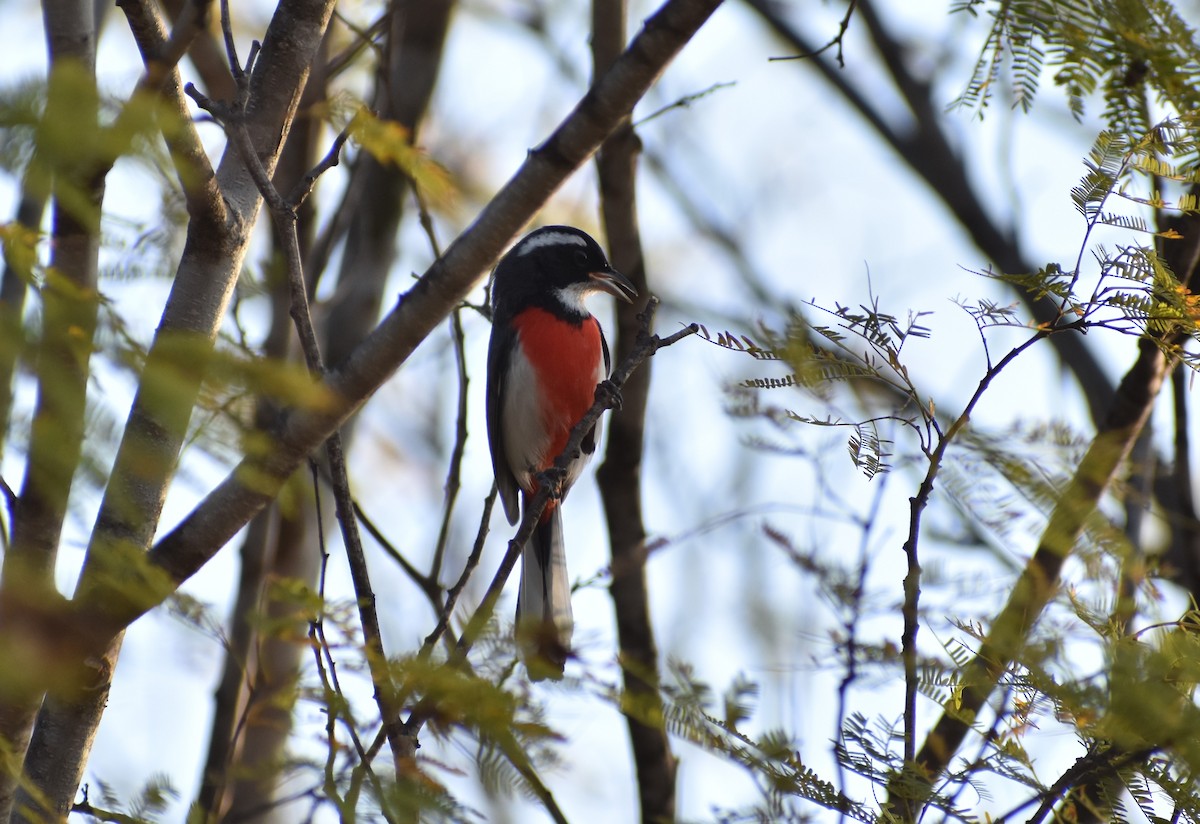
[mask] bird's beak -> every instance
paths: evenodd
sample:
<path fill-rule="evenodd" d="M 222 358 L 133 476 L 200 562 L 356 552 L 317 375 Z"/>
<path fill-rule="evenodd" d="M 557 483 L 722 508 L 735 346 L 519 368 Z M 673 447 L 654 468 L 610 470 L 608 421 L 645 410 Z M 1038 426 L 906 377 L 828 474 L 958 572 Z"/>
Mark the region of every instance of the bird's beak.
<path fill-rule="evenodd" d="M 621 300 L 631 303 L 638 296 L 638 292 L 631 282 L 624 276 L 610 267 L 606 270 L 589 273 L 589 277 L 596 288 L 608 293 Z"/>

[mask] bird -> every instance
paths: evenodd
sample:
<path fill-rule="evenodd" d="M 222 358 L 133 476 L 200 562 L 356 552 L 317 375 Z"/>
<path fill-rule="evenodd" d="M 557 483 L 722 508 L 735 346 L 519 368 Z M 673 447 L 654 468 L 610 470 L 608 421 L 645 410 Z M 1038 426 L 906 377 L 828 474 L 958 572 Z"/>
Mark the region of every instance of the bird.
<path fill-rule="evenodd" d="M 585 232 L 572 226 L 552 225 L 535 229 L 516 243 L 498 262 L 491 277 L 492 324 L 487 363 L 486 418 L 492 464 L 503 509 L 510 524 L 516 524 L 538 491 L 541 473 L 552 468 L 574 428 L 593 405 L 598 385 L 607 379 L 611 367 L 609 349 L 600 324 L 584 303 L 592 294 L 605 293 L 630 303 L 639 295 L 631 282 L 612 267 L 600 245 Z M 561 679 L 569 653 L 573 624 L 560 503 L 595 451 L 599 432 L 598 423 L 585 436 L 580 454 L 572 458 L 562 479 L 560 499 L 549 501 L 523 551 L 516 615 L 517 640 L 531 680 Z"/>

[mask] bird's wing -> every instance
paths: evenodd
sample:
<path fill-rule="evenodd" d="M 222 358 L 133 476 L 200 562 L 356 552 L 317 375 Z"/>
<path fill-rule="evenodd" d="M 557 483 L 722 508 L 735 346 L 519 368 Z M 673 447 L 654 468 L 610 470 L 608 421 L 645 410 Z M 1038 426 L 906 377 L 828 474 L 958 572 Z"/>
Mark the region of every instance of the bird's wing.
<path fill-rule="evenodd" d="M 601 380 L 607 380 L 611 370 L 611 358 L 609 349 L 603 329 L 598 320 L 593 317 L 591 322 L 596 323 L 598 329 L 603 359 L 603 367 Z M 581 445 L 581 449 L 585 456 L 591 456 L 595 451 L 600 432 L 600 424 L 598 420 L 596 425 L 590 430 L 586 434 Z"/>
<path fill-rule="evenodd" d="M 610 352 L 603 329 L 598 320 L 595 320 L 599 329 L 600 341 L 602 350 L 604 367 L 604 375 L 606 379 L 609 376 L 611 371 L 611 357 Z"/>
<path fill-rule="evenodd" d="M 506 516 L 510 524 L 516 524 L 519 519 L 519 498 L 517 481 L 507 461 L 501 419 L 506 380 L 511 366 L 511 357 L 516 344 L 516 332 L 510 324 L 494 319 L 488 353 L 486 405 L 487 430 L 495 478 Z"/>

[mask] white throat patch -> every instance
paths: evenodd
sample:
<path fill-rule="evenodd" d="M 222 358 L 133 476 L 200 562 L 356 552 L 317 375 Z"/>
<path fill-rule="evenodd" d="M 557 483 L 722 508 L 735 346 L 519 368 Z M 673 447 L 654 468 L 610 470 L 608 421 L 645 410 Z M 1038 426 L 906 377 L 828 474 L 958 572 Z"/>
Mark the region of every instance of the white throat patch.
<path fill-rule="evenodd" d="M 515 254 L 519 257 L 526 255 L 541 247 L 570 244 L 586 247 L 587 243 L 584 238 L 572 233 L 557 231 L 550 231 L 524 240 L 518 247 Z"/>
<path fill-rule="evenodd" d="M 573 283 L 565 287 L 557 289 L 552 292 L 568 310 L 578 315 L 588 315 L 589 313 L 585 305 L 585 298 L 599 290 L 595 286 L 590 280 L 582 283 Z"/>

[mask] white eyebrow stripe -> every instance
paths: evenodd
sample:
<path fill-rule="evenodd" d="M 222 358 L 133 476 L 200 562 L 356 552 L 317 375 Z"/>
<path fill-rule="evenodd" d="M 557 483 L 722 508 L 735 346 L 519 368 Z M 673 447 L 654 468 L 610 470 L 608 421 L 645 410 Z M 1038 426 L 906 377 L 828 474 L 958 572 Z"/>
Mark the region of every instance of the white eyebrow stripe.
<path fill-rule="evenodd" d="M 524 256 L 537 249 L 547 246 L 566 244 L 573 244 L 586 247 L 586 240 L 581 236 L 571 233 L 559 231 L 550 231 L 525 239 L 520 243 L 516 252 L 517 256 Z"/>

